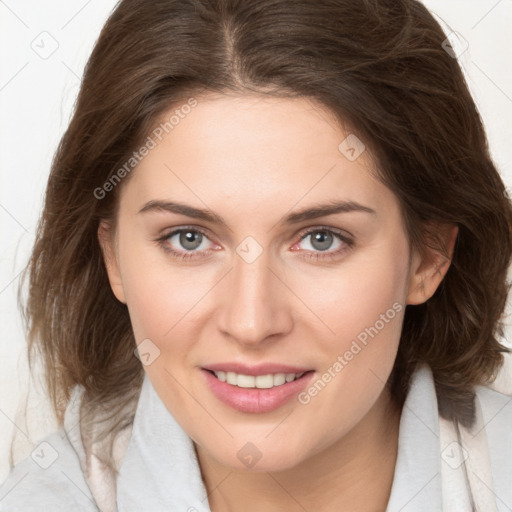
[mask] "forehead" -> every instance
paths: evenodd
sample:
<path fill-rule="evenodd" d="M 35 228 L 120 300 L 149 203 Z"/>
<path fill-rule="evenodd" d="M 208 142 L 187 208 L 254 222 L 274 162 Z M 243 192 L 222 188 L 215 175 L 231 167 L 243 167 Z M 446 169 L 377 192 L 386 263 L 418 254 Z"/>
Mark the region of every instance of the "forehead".
<path fill-rule="evenodd" d="M 335 122 L 334 115 L 322 106 L 308 98 L 281 98 L 262 96 L 231 96 L 217 95 L 197 96 L 195 107 L 181 110 L 179 105 L 172 106 L 159 120 L 160 136 L 151 135 L 154 146 L 138 164 L 123 194 L 126 198 L 139 204 L 156 199 L 178 198 L 200 207 L 244 209 L 251 211 L 289 210 L 299 202 L 303 205 L 326 200 L 347 200 L 371 204 L 375 208 L 389 207 L 386 203 L 395 201 L 393 194 L 371 174 L 372 159 L 366 150 L 354 159 L 354 152 L 346 154 L 347 144 L 354 146 L 355 136 Z M 363 146 L 354 148 L 359 152 Z M 173 123 L 168 122 L 173 116 Z"/>

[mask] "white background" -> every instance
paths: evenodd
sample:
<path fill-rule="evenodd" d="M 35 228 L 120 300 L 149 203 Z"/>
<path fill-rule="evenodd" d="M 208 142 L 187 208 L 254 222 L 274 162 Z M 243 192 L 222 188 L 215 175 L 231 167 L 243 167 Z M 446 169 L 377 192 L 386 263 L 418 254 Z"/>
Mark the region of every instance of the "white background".
<path fill-rule="evenodd" d="M 46 401 L 41 393 L 40 377 L 29 385 L 25 354 L 26 344 L 16 300 L 20 272 L 26 263 L 40 210 L 52 156 L 69 120 L 83 68 L 101 28 L 115 2 L 111 0 L 0 0 L 0 46 L 1 58 L 0 91 L 1 124 L 0 209 L 0 482 L 7 474 L 8 449 L 13 431 L 19 432 L 16 458 L 28 455 L 41 437 L 55 428 L 55 423 Z M 468 76 L 469 84 L 486 126 L 492 155 L 508 188 L 512 185 L 512 80 L 511 72 L 512 50 L 510 31 L 512 24 L 512 0 L 425 0 L 427 7 L 447 23 L 451 29 L 461 34 L 470 47 L 458 58 Z M 510 363 L 498 382 L 512 393 L 512 371 Z M 29 389 L 28 426 L 23 420 L 23 412 L 18 409 Z M 512 341 L 512 328 L 508 329 L 507 339 Z"/>

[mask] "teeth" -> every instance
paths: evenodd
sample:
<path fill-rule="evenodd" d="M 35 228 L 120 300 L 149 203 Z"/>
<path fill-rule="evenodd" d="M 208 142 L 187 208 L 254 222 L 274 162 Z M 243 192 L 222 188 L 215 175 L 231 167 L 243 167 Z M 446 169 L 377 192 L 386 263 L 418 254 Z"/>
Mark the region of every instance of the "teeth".
<path fill-rule="evenodd" d="M 303 372 L 298 374 L 292 373 L 286 374 L 282 373 L 253 376 L 239 374 L 232 372 L 217 371 L 213 372 L 220 381 L 243 388 L 252 388 L 267 389 L 285 384 L 301 377 L 305 373 Z"/>

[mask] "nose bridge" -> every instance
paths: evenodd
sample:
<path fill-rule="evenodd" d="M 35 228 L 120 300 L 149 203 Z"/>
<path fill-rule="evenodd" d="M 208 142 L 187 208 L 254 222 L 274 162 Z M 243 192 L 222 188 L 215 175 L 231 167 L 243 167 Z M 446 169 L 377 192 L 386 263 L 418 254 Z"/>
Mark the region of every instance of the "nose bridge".
<path fill-rule="evenodd" d="M 287 308 L 282 285 L 273 273 L 268 252 L 264 251 L 254 259 L 244 257 L 244 253 L 239 253 L 235 257 L 232 271 L 226 285 L 226 297 L 222 304 L 219 328 L 242 344 L 256 345 L 263 341 L 270 335 L 284 332 L 290 328 L 291 317 Z"/>

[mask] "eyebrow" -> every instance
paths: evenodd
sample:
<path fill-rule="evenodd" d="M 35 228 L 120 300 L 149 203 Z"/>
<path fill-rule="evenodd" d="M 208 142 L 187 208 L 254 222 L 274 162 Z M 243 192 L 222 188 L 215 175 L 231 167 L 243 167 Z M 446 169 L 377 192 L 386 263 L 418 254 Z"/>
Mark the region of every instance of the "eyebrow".
<path fill-rule="evenodd" d="M 316 218 L 340 213 L 357 212 L 368 213 L 372 215 L 378 215 L 375 210 L 354 201 L 338 201 L 334 200 L 327 203 L 317 204 L 287 215 L 284 219 L 284 223 L 289 225 Z M 220 216 L 206 209 L 202 209 L 174 201 L 150 200 L 139 210 L 138 214 L 155 211 L 166 211 L 217 224 L 227 227 L 227 222 Z"/>

